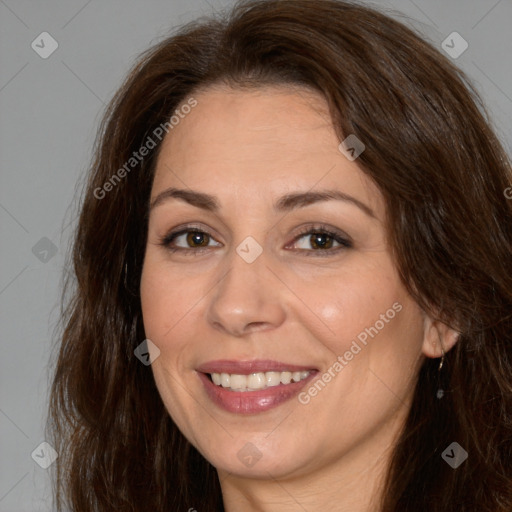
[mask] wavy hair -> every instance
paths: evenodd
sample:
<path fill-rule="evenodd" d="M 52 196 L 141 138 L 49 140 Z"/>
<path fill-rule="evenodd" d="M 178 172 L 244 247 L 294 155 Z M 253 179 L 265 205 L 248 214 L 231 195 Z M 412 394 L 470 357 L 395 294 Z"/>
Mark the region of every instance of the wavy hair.
<path fill-rule="evenodd" d="M 216 469 L 182 436 L 163 405 L 150 370 L 134 356 L 134 350 L 145 338 L 139 290 L 147 234 L 148 204 L 160 142 L 116 182 L 111 179 L 187 98 L 209 85 L 223 83 L 238 88 L 277 84 L 307 87 L 320 92 L 327 101 L 339 141 L 354 133 L 367 147 L 358 159 L 359 167 L 375 182 L 386 200 L 388 236 L 403 284 L 425 311 L 460 332 L 459 341 L 447 356 L 438 382 L 438 360 L 426 359 L 418 375 L 412 407 L 392 455 L 381 505 L 384 512 L 475 512 L 511 512 L 512 497 L 512 203 L 503 192 L 512 184 L 511 162 L 494 133 L 481 100 L 464 73 L 414 31 L 379 11 L 350 2 L 331 0 L 258 0 L 240 2 L 228 11 L 188 23 L 141 55 L 107 108 L 98 133 L 93 161 L 85 183 L 72 251 L 72 269 L 66 277 L 62 313 L 51 386 L 47 433 L 59 456 L 54 466 L 53 489 L 57 511 L 66 506 L 76 512 L 178 511 L 197 506 L 201 512 L 223 511 L 222 497 Z M 441 459 L 442 451 L 455 440 L 470 454 L 468 460 L 455 470 Z M 442 400 L 435 396 L 440 385 L 444 392 Z"/>

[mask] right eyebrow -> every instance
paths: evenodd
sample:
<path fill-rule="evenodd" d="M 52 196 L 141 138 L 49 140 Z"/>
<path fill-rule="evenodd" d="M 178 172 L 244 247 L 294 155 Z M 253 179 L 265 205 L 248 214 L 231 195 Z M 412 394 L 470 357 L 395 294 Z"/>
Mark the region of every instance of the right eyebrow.
<path fill-rule="evenodd" d="M 213 212 L 218 212 L 220 209 L 220 205 L 217 199 L 212 195 L 200 192 L 171 187 L 157 195 L 150 205 L 150 211 L 167 200 L 174 198 L 180 199 L 196 207 Z"/>

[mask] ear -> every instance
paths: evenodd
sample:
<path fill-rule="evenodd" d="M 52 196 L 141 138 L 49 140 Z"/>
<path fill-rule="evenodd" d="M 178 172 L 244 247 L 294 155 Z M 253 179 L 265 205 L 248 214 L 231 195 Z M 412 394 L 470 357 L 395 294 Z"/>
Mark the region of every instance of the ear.
<path fill-rule="evenodd" d="M 445 355 L 450 350 L 451 350 L 458 340 L 460 333 L 439 321 L 434 321 L 430 316 L 426 315 L 424 317 L 424 336 L 422 348 L 422 352 L 426 357 L 435 358 L 441 358 L 444 350 Z"/>

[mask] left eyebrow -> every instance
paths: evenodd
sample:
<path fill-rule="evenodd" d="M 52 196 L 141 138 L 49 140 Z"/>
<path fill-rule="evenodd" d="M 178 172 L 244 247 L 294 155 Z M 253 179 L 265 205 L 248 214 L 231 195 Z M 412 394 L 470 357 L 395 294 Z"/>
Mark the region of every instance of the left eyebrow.
<path fill-rule="evenodd" d="M 322 201 L 335 200 L 343 201 L 351 203 L 359 208 L 369 216 L 375 218 L 375 215 L 372 209 L 364 203 L 350 195 L 338 190 L 319 190 L 321 191 L 310 192 L 312 191 L 287 194 L 281 197 L 274 206 L 274 209 L 281 212 L 286 211 L 290 211 L 297 208 L 307 206 L 314 203 Z"/>

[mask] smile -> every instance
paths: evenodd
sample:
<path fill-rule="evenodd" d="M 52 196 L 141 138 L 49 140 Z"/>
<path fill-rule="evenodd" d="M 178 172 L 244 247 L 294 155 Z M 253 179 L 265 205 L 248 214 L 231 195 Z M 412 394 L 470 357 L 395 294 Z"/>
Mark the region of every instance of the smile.
<path fill-rule="evenodd" d="M 203 384 L 206 395 L 213 404 L 228 412 L 242 414 L 255 414 L 263 412 L 278 406 L 296 396 L 300 391 L 319 371 L 314 368 L 266 360 L 241 361 L 222 360 L 207 363 L 196 369 L 198 375 Z"/>
<path fill-rule="evenodd" d="M 280 385 L 280 384 L 287 385 L 293 382 L 299 382 L 305 379 L 310 375 L 310 371 L 294 371 L 296 372 L 287 371 L 279 372 L 275 371 L 265 372 L 261 372 L 248 375 L 221 373 L 213 373 L 209 374 L 212 381 L 215 385 L 234 391 L 250 392 L 251 391 L 260 390 Z"/>

